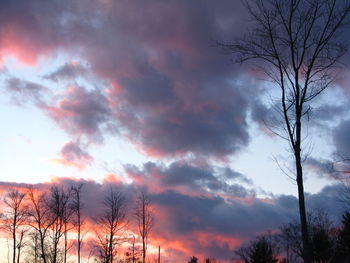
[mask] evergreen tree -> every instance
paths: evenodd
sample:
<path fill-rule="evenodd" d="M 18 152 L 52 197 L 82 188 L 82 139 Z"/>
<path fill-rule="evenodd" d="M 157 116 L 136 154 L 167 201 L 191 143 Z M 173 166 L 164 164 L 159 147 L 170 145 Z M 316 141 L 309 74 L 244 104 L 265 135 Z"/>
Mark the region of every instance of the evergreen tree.
<path fill-rule="evenodd" d="M 276 253 L 276 249 L 270 240 L 268 240 L 264 235 L 263 237 L 259 237 L 248 246 L 242 248 L 235 253 L 246 263 L 274 263 L 278 262 L 278 260 L 275 255 Z"/>
<path fill-rule="evenodd" d="M 187 263 L 198 263 L 198 258 L 194 256 L 192 256 L 191 258 L 190 256 L 190 261 Z"/>
<path fill-rule="evenodd" d="M 343 216 L 342 223 L 343 225 L 339 233 L 337 244 L 337 251 L 336 256 L 334 262 L 345 263 L 346 263 L 350 262 L 350 213 L 346 212 Z"/>

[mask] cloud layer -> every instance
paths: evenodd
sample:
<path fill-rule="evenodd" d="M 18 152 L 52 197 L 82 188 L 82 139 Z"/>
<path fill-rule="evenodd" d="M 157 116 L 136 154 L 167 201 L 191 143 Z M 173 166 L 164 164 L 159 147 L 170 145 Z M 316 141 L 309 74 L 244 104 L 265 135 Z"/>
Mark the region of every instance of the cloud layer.
<path fill-rule="evenodd" d="M 193 254 L 202 257 L 213 257 L 224 260 L 231 259 L 235 251 L 242 243 L 256 235 L 264 233 L 270 230 L 274 231 L 282 225 L 298 218 L 298 202 L 294 196 L 284 195 L 261 199 L 251 195 L 236 199 L 234 193 L 228 198 L 223 194 L 215 194 L 209 189 L 205 192 L 196 188 L 191 189 L 193 194 L 182 192 L 174 185 L 172 189 L 165 185 L 159 186 L 156 190 L 148 186 L 148 191 L 155 213 L 155 223 L 150 240 L 150 244 L 156 247 L 161 244 L 165 262 L 178 262 L 179 259 L 184 260 Z M 130 221 L 129 226 L 133 231 L 137 231 L 131 213 L 135 198 L 139 192 L 147 187 L 143 182 L 135 180 L 132 184 L 126 183 L 117 175 L 109 175 L 100 183 L 90 180 L 62 178 L 55 178 L 53 181 L 33 186 L 43 191 L 48 189 L 53 185 L 67 187 L 83 183 L 82 199 L 84 204 L 84 215 L 90 228 L 94 225 L 97 216 L 103 211 L 102 200 L 112 187 L 126 195 Z M 339 216 L 344 208 L 339 201 L 339 195 L 342 185 L 334 185 L 325 188 L 317 194 L 307 194 L 306 199 L 309 210 L 318 209 L 325 209 L 333 220 L 339 220 Z M 1 189 L 7 189 L 11 187 L 25 187 L 24 185 L 13 183 L 1 183 Z M 151 180 L 158 175 L 145 172 L 143 176 Z M 175 180 L 181 181 L 181 175 L 174 175 Z"/>
<path fill-rule="evenodd" d="M 74 138 L 84 136 L 91 140 L 103 141 L 104 132 L 101 126 L 108 126 L 108 132 L 118 130 L 122 135 L 136 145 L 145 153 L 157 156 L 175 156 L 193 154 L 221 158 L 238 152 L 249 143 L 248 127 L 246 119 L 249 108 L 249 91 L 252 87 L 239 84 L 240 72 L 234 69 L 213 45 L 213 40 L 224 37 L 224 33 L 237 34 L 242 28 L 233 23 L 240 15 L 240 7 L 227 0 L 217 5 L 207 0 L 200 7 L 185 1 L 170 1 L 166 4 L 154 0 L 146 6 L 139 3 L 114 2 L 110 1 L 77 1 L 73 3 L 69 1 L 50 1 L 41 6 L 37 0 L 29 3 L 2 1 L 4 25 L 0 37 L 5 44 L 2 48 L 1 56 L 11 55 L 23 62 L 35 64 L 41 56 L 48 58 L 58 53 L 74 54 L 83 64 L 75 62 L 67 62 L 45 74 L 44 79 L 67 84 L 66 92 L 59 98 L 47 100 L 42 108 L 58 125 Z M 85 78 L 92 75 L 100 80 L 100 88 L 91 90 L 75 84 L 78 78 Z M 7 82 L 11 90 L 16 88 L 15 78 Z M 38 90 L 25 89 L 33 96 L 37 96 Z M 231 21 L 232 13 L 238 17 Z"/>

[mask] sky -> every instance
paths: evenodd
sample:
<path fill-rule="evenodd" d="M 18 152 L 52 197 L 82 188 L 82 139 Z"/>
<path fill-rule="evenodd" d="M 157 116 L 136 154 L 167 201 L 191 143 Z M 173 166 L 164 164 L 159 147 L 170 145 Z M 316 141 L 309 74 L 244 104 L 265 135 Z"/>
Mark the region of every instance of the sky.
<path fill-rule="evenodd" d="M 229 259 L 240 244 L 255 235 L 277 229 L 280 225 L 297 217 L 297 186 L 280 170 L 289 171 L 293 165 L 287 143 L 270 132 L 264 121 L 274 114 L 271 106 L 277 90 L 266 78 L 247 64 L 236 64 L 215 45 L 216 41 L 229 41 L 241 36 L 249 29 L 249 16 L 240 1 L 165 1 L 59 0 L 41 1 L 1 0 L 0 5 L 0 119 L 2 126 L 0 133 L 0 188 L 30 184 L 49 186 L 53 184 L 71 185 L 75 182 L 83 182 L 86 186 L 87 214 L 93 215 L 94 197 L 103 195 L 108 186 L 115 185 L 132 200 L 140 189 L 146 189 L 150 196 L 157 215 L 151 243 L 155 248 L 160 244 L 167 262 L 178 262 L 192 255 Z M 348 108 L 350 96 L 348 54 L 344 58 L 345 65 L 339 70 L 339 80 L 319 97 L 313 106 L 307 130 L 306 151 L 311 153 L 304 164 L 307 206 L 310 210 L 318 208 L 326 209 L 335 218 L 339 218 L 342 207 L 338 200 L 341 187 L 329 168 L 332 162 L 350 153 L 350 117 Z M 345 32 L 345 40 L 350 38 L 350 32 Z"/>

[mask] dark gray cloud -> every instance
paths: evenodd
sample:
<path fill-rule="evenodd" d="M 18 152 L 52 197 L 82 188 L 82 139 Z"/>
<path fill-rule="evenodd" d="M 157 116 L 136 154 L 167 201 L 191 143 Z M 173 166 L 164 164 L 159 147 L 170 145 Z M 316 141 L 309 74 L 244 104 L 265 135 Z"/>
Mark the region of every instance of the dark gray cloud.
<path fill-rule="evenodd" d="M 344 194 L 348 194 L 344 189 L 344 184 L 334 184 L 325 187 L 319 192 L 315 194 L 306 194 L 306 201 L 310 211 L 315 210 L 322 210 L 327 212 L 332 220 L 338 225 L 341 216 L 348 207 L 342 200 L 344 200 Z"/>
<path fill-rule="evenodd" d="M 2 49 L 26 62 L 35 62 L 38 57 L 64 52 L 77 58 L 88 65 L 90 70 L 106 83 L 110 82 L 112 86 L 107 96 L 110 103 L 110 110 L 113 114 L 115 125 L 123 129 L 123 134 L 147 153 L 168 156 L 191 153 L 212 156 L 221 157 L 240 152 L 249 142 L 247 113 L 252 107 L 252 119 L 260 122 L 269 114 L 268 108 L 258 101 L 263 91 L 245 79 L 242 82 L 242 71 L 249 75 L 244 68 L 231 65 L 228 58 L 222 55 L 212 44 L 217 40 L 229 40 L 243 33 L 247 25 L 246 12 L 240 3 L 233 1 L 202 1 L 200 5 L 185 1 L 167 1 L 167 5 L 159 1 L 151 1 L 146 4 L 133 2 L 105 1 L 30 1 L 15 1 L 1 1 L 1 20 L 3 28 L 11 29 L 1 31 Z M 46 76 L 53 80 L 72 79 L 85 74 L 85 69 L 68 63 Z M 345 109 L 341 106 L 325 106 L 315 110 L 315 118 L 322 121 L 333 120 L 335 116 L 343 113 Z M 77 122 L 77 127 L 73 129 L 74 121 L 70 130 L 80 130 L 82 124 Z M 17 43 L 10 51 L 11 43 Z"/>
<path fill-rule="evenodd" d="M 218 55 L 218 50 L 211 46 L 212 37 L 218 36 L 218 28 L 222 26 L 219 22 L 220 12 L 225 12 L 221 4 L 214 7 L 208 2 L 199 8 L 183 2 L 173 8 L 170 15 L 168 8 L 156 2 L 154 7 L 159 7 L 159 15 L 155 21 L 147 15 L 153 12 L 147 8 L 140 12 L 140 16 L 146 19 L 134 20 L 127 16 L 121 17 L 115 16 L 111 23 L 120 28 L 119 19 L 128 21 L 129 28 L 139 28 L 139 21 L 143 21 L 142 31 L 136 30 L 134 34 L 125 34 L 117 40 L 116 46 L 123 45 L 124 41 L 130 44 L 126 47 L 129 51 L 122 54 L 118 61 L 109 63 L 110 69 L 105 69 L 106 61 L 98 61 L 102 56 L 108 61 L 112 60 L 108 49 L 101 51 L 108 53 L 97 58 L 92 57 L 92 64 L 117 81 L 123 90 L 111 99 L 122 104 L 122 117 L 121 122 L 135 142 L 150 153 L 156 153 L 168 155 L 190 153 L 222 156 L 237 152 L 248 143 L 249 137 L 245 120 L 248 107 L 246 93 L 249 87 L 240 87 L 234 84 L 234 80 L 238 75 L 222 56 Z M 129 72 L 121 72 L 117 63 L 122 63 L 126 58 L 128 62 L 126 68 Z M 167 21 L 175 15 L 175 21 L 163 28 L 157 21 Z M 126 5 L 132 10 L 139 10 L 140 6 Z M 228 21 L 226 26 L 233 29 L 233 25 Z M 144 43 L 142 49 L 138 43 Z M 115 28 L 109 29 L 115 33 Z"/>
<path fill-rule="evenodd" d="M 165 222 L 163 231 L 169 231 L 178 235 L 184 234 L 190 232 L 210 230 L 222 234 L 232 235 L 232 237 L 242 237 L 246 235 L 252 235 L 263 229 L 273 229 L 281 222 L 286 221 L 288 217 L 293 217 L 296 207 L 289 208 L 256 200 L 250 204 L 238 201 L 232 201 L 227 202 L 220 197 L 193 197 L 177 193 L 178 192 L 169 191 L 153 196 L 153 200 L 164 209 L 167 210 L 167 216 L 177 218 L 176 221 Z"/>
<path fill-rule="evenodd" d="M 255 121 L 260 124 L 264 125 L 268 118 L 269 120 L 269 116 L 271 113 L 272 109 L 267 106 L 260 101 L 258 100 L 252 105 L 251 116 L 252 120 Z"/>
<path fill-rule="evenodd" d="M 348 111 L 348 106 L 346 105 L 336 105 L 326 104 L 328 105 L 323 105 L 318 107 L 313 110 L 312 111 L 312 120 L 319 123 L 330 122 L 335 121 L 342 118 Z"/>
<path fill-rule="evenodd" d="M 44 105 L 44 95 L 48 93 L 49 89 L 39 84 L 33 82 L 27 81 L 14 77 L 5 80 L 5 87 L 7 92 L 10 93 L 12 101 L 16 104 L 21 106 L 31 104 L 33 103 L 39 106 Z"/>
<path fill-rule="evenodd" d="M 149 162 L 144 164 L 141 169 L 133 165 L 126 165 L 125 169 L 128 175 L 134 180 L 139 183 L 152 188 L 157 187 L 160 189 L 180 189 L 189 193 L 204 193 L 223 194 L 241 198 L 255 195 L 255 191 L 243 186 L 244 184 L 251 186 L 251 181 L 245 176 L 235 171 L 228 167 L 202 167 L 183 162 L 174 162 L 167 166 L 165 164 Z"/>
<path fill-rule="evenodd" d="M 116 131 L 115 127 L 111 121 L 111 112 L 108 106 L 108 102 L 105 96 L 98 90 L 88 90 L 83 87 L 75 86 L 71 86 L 66 89 L 64 95 L 60 98 L 56 98 L 55 102 L 51 105 L 46 104 L 42 107 L 46 113 L 71 135 L 77 138 L 85 136 L 90 141 L 95 141 L 99 142 L 103 140 L 103 134 L 105 130 L 111 130 Z"/>
<path fill-rule="evenodd" d="M 112 86 L 108 95 L 115 123 L 122 128 L 124 134 L 148 154 L 171 155 L 190 153 L 220 157 L 236 153 L 249 143 L 248 125 L 246 119 L 249 106 L 248 98 L 251 87 L 237 84 L 240 77 L 239 71 L 229 63 L 229 59 L 222 56 L 216 48 L 212 46 L 215 40 L 241 33 L 244 27 L 236 25 L 244 13 L 241 5 L 228 0 L 217 3 L 210 1 L 203 1 L 200 6 L 186 1 L 170 1 L 165 4 L 158 1 L 152 1 L 146 5 L 129 2 L 99 1 L 49 1 L 42 5 L 37 1 L 23 3 L 15 1 L 3 1 L 2 6 L 10 15 L 6 14 L 3 18 L 6 25 L 13 28 L 14 35 L 9 36 L 19 43 L 16 56 L 22 60 L 35 61 L 37 57 L 58 52 L 73 54 L 88 64 L 92 72 L 106 83 L 110 82 Z M 45 76 L 55 81 L 84 75 L 84 70 L 68 63 Z M 71 131 L 82 130 L 82 119 L 67 125 L 50 114 L 64 129 Z M 100 125 L 100 119 L 91 118 L 90 123 L 83 127 L 91 133 L 91 127 Z M 94 116 L 99 115 L 100 108 L 92 108 L 87 109 Z M 23 43 L 22 39 L 28 39 L 28 43 Z M 92 121 L 98 122 L 93 126 Z"/>
<path fill-rule="evenodd" d="M 234 201 L 226 201 L 219 197 L 194 197 L 183 195 L 173 191 L 168 191 L 153 196 L 153 200 L 161 209 L 166 211 L 166 217 L 158 227 L 157 230 L 164 234 L 171 233 L 177 236 L 184 236 L 189 237 L 188 233 L 192 233 L 192 239 L 195 233 L 208 231 L 214 233 L 218 236 L 230 236 L 234 239 L 243 240 L 270 230 L 275 230 L 284 224 L 294 220 L 298 220 L 298 200 L 293 196 L 282 195 L 268 200 L 255 199 L 250 202 Z M 314 194 L 307 194 L 306 203 L 309 211 L 321 209 L 328 212 L 332 220 L 337 224 L 341 215 L 344 211 L 344 207 L 339 200 L 339 195 L 342 185 L 335 185 L 324 188 L 321 192 Z M 191 245 L 191 249 L 199 253 L 204 250 L 211 249 L 211 256 L 227 259 L 228 255 L 233 252 L 228 245 L 223 255 L 222 246 L 219 248 L 215 246 L 215 241 L 203 249 L 197 239 L 197 242 L 186 242 Z"/>
<path fill-rule="evenodd" d="M 67 63 L 61 66 L 54 71 L 49 74 L 45 75 L 44 78 L 52 80 L 56 82 L 64 80 L 73 80 L 78 77 L 83 77 L 88 74 L 88 70 L 82 65 L 78 63 L 70 62 L 72 63 Z"/>
<path fill-rule="evenodd" d="M 232 257 L 235 248 L 244 241 L 269 230 L 276 230 L 282 225 L 294 220 L 298 220 L 298 202 L 296 197 L 288 195 L 275 196 L 267 199 L 251 198 L 235 200 L 222 198 L 218 195 L 190 195 L 171 190 L 163 190 L 156 192 L 149 192 L 156 214 L 156 223 L 151 236 L 156 239 L 160 238 L 165 242 L 162 247 L 166 252 L 183 257 L 189 256 L 179 247 L 166 244 L 182 244 L 182 248 L 186 248 L 193 253 L 221 259 L 227 259 Z M 111 188 L 122 192 L 127 198 L 129 207 L 133 207 L 133 201 L 143 186 L 137 182 L 130 184 L 122 183 L 116 176 L 114 181 L 107 178 L 100 183 L 90 180 L 62 178 L 56 178 L 54 182 L 35 185 L 33 186 L 46 191 L 54 184 L 67 187 L 83 183 L 82 199 L 84 203 L 84 215 L 93 221 L 103 211 L 102 200 Z M 309 211 L 322 209 L 328 212 L 331 219 L 337 224 L 345 208 L 339 198 L 343 190 L 343 185 L 333 185 L 326 187 L 316 194 L 306 194 L 306 204 Z M 25 185 L 14 183 L 0 183 L 1 187 L 25 187 Z M 129 227 L 134 228 L 134 221 L 131 220 Z"/>
<path fill-rule="evenodd" d="M 336 154 L 341 156 L 347 159 L 350 155 L 350 120 L 348 119 L 349 120 L 345 120 L 338 125 L 333 131 L 333 141 L 336 148 L 335 151 Z"/>
<path fill-rule="evenodd" d="M 334 166 L 332 161 L 324 159 L 310 157 L 306 160 L 305 164 L 305 168 L 308 169 L 315 174 L 320 177 L 327 178 L 337 179 L 337 175 L 334 170 Z"/>

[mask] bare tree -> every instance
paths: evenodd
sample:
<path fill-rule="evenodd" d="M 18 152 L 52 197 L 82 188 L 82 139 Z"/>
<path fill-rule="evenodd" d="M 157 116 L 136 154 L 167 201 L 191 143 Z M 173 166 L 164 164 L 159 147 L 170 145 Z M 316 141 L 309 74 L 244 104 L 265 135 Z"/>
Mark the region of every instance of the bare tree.
<path fill-rule="evenodd" d="M 337 231 L 329 218 L 327 213 L 322 210 L 318 210 L 308 214 L 308 226 L 310 238 L 310 243 L 312 250 L 312 262 L 324 263 L 333 262 L 333 258 L 335 255 L 335 247 Z M 281 227 L 281 235 L 280 233 L 278 243 L 285 249 L 287 262 L 298 262 L 298 258 L 302 258 L 303 254 L 302 239 L 299 222 L 292 222 Z"/>
<path fill-rule="evenodd" d="M 57 263 L 59 244 L 61 239 L 67 232 L 67 223 L 70 213 L 68 204 L 69 200 L 69 193 L 63 189 L 56 186 L 52 186 L 50 190 L 50 196 L 47 200 L 47 207 L 48 205 L 50 215 L 53 220 L 50 229 L 51 229 L 50 233 L 51 241 L 52 241 L 51 246 L 51 252 L 50 257 L 52 263 Z M 64 259 L 66 261 L 66 240 L 65 238 Z"/>
<path fill-rule="evenodd" d="M 125 261 L 129 263 L 134 263 L 139 262 L 139 257 L 141 254 L 140 247 L 138 246 L 136 246 L 136 238 L 134 234 L 130 234 L 132 235 L 128 238 L 128 242 L 132 244 L 131 245 L 128 249 L 128 250 L 125 254 L 126 258 Z"/>
<path fill-rule="evenodd" d="M 23 228 L 25 224 L 28 217 L 28 213 L 27 208 L 24 203 L 25 198 L 26 194 L 16 189 L 9 189 L 5 194 L 3 199 L 4 205 L 4 211 L 1 216 L 2 222 L 2 228 L 7 232 L 11 234 L 13 243 L 13 250 L 12 254 L 13 254 L 12 262 L 14 263 L 19 262 L 20 258 L 20 254 L 23 242 L 24 235 L 27 230 Z M 18 250 L 18 253 L 15 251 Z"/>
<path fill-rule="evenodd" d="M 97 227 L 96 231 L 97 241 L 97 247 L 99 252 L 100 258 L 102 263 L 111 263 L 115 262 L 115 258 L 117 254 L 117 247 L 119 246 L 123 239 L 126 226 L 126 200 L 124 196 L 120 192 L 116 190 L 111 188 L 108 194 L 104 199 L 103 204 L 104 206 L 104 210 L 100 217 L 97 220 Z"/>
<path fill-rule="evenodd" d="M 288 142 L 294 157 L 295 165 L 295 179 L 297 184 L 302 237 L 303 237 L 303 257 L 305 262 L 310 263 L 311 253 L 309 242 L 304 194 L 302 161 L 305 156 L 303 145 L 303 120 L 309 115 L 313 100 L 334 82 L 336 75 L 336 68 L 339 64 L 340 59 L 345 53 L 347 49 L 339 37 L 346 25 L 350 9 L 350 0 L 288 0 L 284 1 L 276 0 L 247 0 L 246 5 L 254 23 L 253 27 L 245 36 L 233 43 L 218 43 L 222 48 L 237 55 L 239 62 L 255 59 L 260 59 L 263 63 L 261 68 L 269 77 L 279 89 L 280 93 L 279 102 L 279 112 L 281 117 L 282 131 L 275 132 Z"/>
<path fill-rule="evenodd" d="M 47 235 L 50 228 L 54 223 L 56 219 L 51 217 L 50 209 L 47 204 L 47 195 L 45 192 L 41 193 L 31 188 L 28 191 L 29 198 L 31 203 L 31 207 L 29 209 L 29 213 L 30 217 L 29 224 L 35 231 L 38 235 L 40 247 L 40 257 L 44 263 L 48 262 L 47 254 L 46 249 L 47 251 Z"/>
<path fill-rule="evenodd" d="M 25 260 L 26 263 L 37 263 L 42 262 L 40 259 L 39 254 L 40 256 L 40 248 L 39 235 L 37 231 L 33 231 L 28 234 L 27 248 Z"/>
<path fill-rule="evenodd" d="M 72 190 L 72 201 L 71 205 L 74 216 L 75 216 L 73 224 L 74 224 L 77 230 L 77 262 L 80 263 L 81 256 L 82 236 L 81 229 L 84 224 L 84 220 L 82 218 L 82 210 L 83 206 L 81 198 L 83 184 L 79 184 L 78 186 L 73 186 L 71 190 Z"/>
<path fill-rule="evenodd" d="M 154 217 L 152 209 L 151 202 L 149 197 L 146 193 L 142 191 L 137 198 L 136 203 L 134 210 L 134 215 L 137 222 L 138 228 L 139 233 L 142 240 L 142 262 L 145 263 L 146 261 L 146 256 L 148 240 L 149 235 L 153 226 L 154 221 Z"/>

